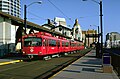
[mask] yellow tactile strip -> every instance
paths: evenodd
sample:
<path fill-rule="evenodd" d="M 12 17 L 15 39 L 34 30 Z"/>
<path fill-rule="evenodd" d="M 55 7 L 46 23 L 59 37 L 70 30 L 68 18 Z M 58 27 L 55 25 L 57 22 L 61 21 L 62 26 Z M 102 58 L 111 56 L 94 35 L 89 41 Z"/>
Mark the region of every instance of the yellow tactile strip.
<path fill-rule="evenodd" d="M 2 65 L 5 65 L 15 63 L 22 62 L 24 60 L 11 60 L 13 61 L 4 62 L 0 63 L 0 67 Z"/>

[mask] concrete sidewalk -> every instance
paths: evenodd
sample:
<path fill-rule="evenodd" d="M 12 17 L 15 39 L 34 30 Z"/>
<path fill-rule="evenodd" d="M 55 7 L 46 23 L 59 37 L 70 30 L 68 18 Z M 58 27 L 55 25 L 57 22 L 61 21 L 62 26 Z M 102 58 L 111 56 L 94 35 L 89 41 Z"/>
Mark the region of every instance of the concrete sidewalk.
<path fill-rule="evenodd" d="M 0 66 L 3 65 L 5 65 L 15 63 L 22 62 L 24 60 L 20 60 L 8 59 L 0 59 Z"/>
<path fill-rule="evenodd" d="M 79 59 L 78 60 L 67 67 L 65 68 L 61 71 L 56 74 L 49 79 L 119 79 L 117 75 L 116 75 L 114 71 L 112 72 L 114 73 L 103 73 L 102 62 L 102 60 L 97 58 L 95 58 L 95 50 L 93 50 L 91 51 L 83 57 Z"/>

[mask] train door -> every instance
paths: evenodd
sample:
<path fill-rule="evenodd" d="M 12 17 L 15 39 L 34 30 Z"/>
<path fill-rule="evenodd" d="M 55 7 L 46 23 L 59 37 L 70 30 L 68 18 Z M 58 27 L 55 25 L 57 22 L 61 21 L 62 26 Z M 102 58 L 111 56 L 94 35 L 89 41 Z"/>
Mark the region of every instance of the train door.
<path fill-rule="evenodd" d="M 65 52 L 65 43 L 66 42 L 62 41 L 62 52 Z"/>
<path fill-rule="evenodd" d="M 60 53 L 60 41 L 58 39 L 58 46 L 57 44 L 58 48 L 58 53 Z"/>
<path fill-rule="evenodd" d="M 44 38 L 43 41 L 43 47 L 42 51 L 43 49 L 43 54 L 46 55 L 48 51 L 47 48 L 48 44 L 47 43 L 47 39 Z"/>
<path fill-rule="evenodd" d="M 49 43 L 47 38 L 46 41 L 46 46 L 45 44 L 46 48 L 46 52 L 48 55 L 49 51 Z"/>

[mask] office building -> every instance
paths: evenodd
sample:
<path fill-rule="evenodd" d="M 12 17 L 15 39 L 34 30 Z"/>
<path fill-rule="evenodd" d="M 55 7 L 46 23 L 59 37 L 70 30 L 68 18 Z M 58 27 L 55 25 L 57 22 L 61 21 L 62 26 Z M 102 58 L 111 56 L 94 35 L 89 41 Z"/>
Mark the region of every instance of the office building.
<path fill-rule="evenodd" d="M 8 14 L 13 16 L 20 17 L 20 7 L 21 9 L 20 4 L 20 0 L 0 0 L 0 11 L 1 11 Z"/>

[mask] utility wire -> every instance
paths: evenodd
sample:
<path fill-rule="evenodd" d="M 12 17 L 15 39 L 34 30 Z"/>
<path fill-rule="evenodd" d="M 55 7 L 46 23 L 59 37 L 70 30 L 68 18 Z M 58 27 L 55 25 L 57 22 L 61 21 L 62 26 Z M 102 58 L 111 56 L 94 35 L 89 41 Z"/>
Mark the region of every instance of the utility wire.
<path fill-rule="evenodd" d="M 78 18 L 83 18 L 94 17 L 98 17 L 100 15 L 91 15 L 93 16 L 88 16 L 80 17 Z"/>
<path fill-rule="evenodd" d="M 49 0 L 48 0 L 57 10 L 61 12 L 64 16 L 68 18 L 68 21 L 69 19 L 72 23 L 72 18 L 70 18 L 60 9 L 52 2 Z M 34 13 L 28 12 L 29 13 L 34 16 L 43 20 L 48 20 L 44 18 L 36 15 Z M 22 10 L 23 12 L 23 9 Z"/>
<path fill-rule="evenodd" d="M 37 15 L 33 13 L 28 11 L 28 13 L 38 18 L 44 20 L 48 20 L 44 18 Z M 23 12 L 23 8 L 21 8 L 21 12 Z"/>
<path fill-rule="evenodd" d="M 34 14 L 35 13 L 27 12 L 34 16 L 43 20 L 48 20 L 44 18 Z"/>
<path fill-rule="evenodd" d="M 49 0 L 48 1 L 59 11 L 66 17 L 70 20 L 72 19 L 70 18 L 61 10 L 53 3 Z"/>

